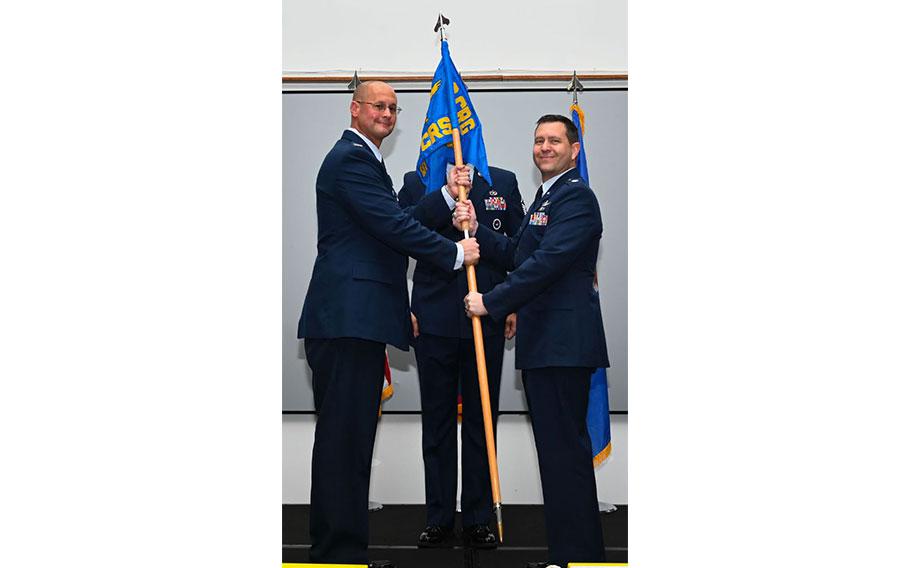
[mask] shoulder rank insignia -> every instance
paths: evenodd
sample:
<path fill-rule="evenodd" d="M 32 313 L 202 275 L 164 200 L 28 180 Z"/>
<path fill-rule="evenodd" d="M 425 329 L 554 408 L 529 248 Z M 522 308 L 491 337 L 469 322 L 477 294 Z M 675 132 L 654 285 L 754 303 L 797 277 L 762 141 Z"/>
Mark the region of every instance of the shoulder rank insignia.
<path fill-rule="evenodd" d="M 489 211 L 494 210 L 506 210 L 506 202 L 504 197 L 500 196 L 491 197 L 484 199 L 485 209 Z"/>
<path fill-rule="evenodd" d="M 529 222 L 530 225 L 541 226 L 546 226 L 548 221 L 548 215 L 543 212 L 536 212 L 531 214 Z"/>
<path fill-rule="evenodd" d="M 362 144 L 354 142 L 352 142 L 353 145 L 357 147 L 363 148 L 364 146 Z"/>
<path fill-rule="evenodd" d="M 567 182 L 572 183 L 576 183 L 580 181 L 580 179 L 576 178 L 572 179 L 567 180 Z"/>

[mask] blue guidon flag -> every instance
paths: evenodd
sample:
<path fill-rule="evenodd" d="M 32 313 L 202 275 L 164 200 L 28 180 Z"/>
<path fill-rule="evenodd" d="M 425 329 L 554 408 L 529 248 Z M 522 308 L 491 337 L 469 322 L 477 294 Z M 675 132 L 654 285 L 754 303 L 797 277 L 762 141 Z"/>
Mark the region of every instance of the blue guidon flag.
<path fill-rule="evenodd" d="M 452 135 L 452 125 L 457 124 L 460 134 L 463 162 L 473 164 L 476 169 L 492 187 L 482 135 L 482 126 L 468 95 L 468 91 L 450 57 L 447 40 L 442 40 L 441 45 L 441 59 L 434 75 L 430 95 L 430 100 L 421 136 L 420 151 L 416 169 L 428 192 L 439 190 L 446 182 L 446 167 L 448 163 L 455 163 Z"/>
<path fill-rule="evenodd" d="M 592 456 L 595 467 L 604 462 L 612 451 L 609 406 L 609 398 L 607 378 L 607 372 L 605 368 L 599 368 L 592 373 L 589 395 L 587 418 L 587 427 L 592 446 Z M 584 127 L 584 112 L 576 103 L 570 106 L 572 120 L 578 130 L 580 149 L 576 161 L 576 166 L 585 183 L 590 185 L 588 173 L 583 139 Z M 595 274 L 595 291 L 597 291 L 597 279 Z"/>

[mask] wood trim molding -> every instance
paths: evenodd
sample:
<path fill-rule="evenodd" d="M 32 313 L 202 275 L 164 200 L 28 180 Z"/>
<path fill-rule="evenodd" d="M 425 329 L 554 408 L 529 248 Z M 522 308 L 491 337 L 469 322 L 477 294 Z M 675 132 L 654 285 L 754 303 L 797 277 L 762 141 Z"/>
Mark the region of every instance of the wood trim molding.
<path fill-rule="evenodd" d="M 461 76 L 464 81 L 571 81 L 573 74 L 462 74 Z M 286 75 L 282 77 L 282 82 L 286 84 L 299 83 L 339 83 L 352 81 L 353 73 L 349 75 L 317 76 L 308 76 Z M 428 82 L 432 80 L 433 75 L 364 75 L 358 77 L 362 81 L 378 80 L 390 83 L 403 82 Z M 593 73 L 578 74 L 578 80 L 601 80 L 628 81 L 628 73 L 603 74 Z"/>

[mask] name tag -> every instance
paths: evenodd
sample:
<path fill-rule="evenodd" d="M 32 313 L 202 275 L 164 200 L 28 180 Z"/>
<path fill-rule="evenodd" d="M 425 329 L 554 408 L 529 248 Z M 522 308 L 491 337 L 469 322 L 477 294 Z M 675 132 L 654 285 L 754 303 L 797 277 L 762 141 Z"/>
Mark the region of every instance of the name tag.
<path fill-rule="evenodd" d="M 536 212 L 531 215 L 529 222 L 530 225 L 542 226 L 546 226 L 548 221 L 548 215 L 543 212 Z"/>
<path fill-rule="evenodd" d="M 486 210 L 506 210 L 506 203 L 505 198 L 501 196 L 495 197 L 489 197 L 484 200 Z"/>

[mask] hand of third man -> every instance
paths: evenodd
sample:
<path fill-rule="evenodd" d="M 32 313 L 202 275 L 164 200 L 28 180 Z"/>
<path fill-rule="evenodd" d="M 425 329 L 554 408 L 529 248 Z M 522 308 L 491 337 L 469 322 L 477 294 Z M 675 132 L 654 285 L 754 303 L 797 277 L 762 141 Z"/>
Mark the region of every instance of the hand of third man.
<path fill-rule="evenodd" d="M 470 179 L 470 168 L 464 165 L 460 167 L 453 167 L 447 174 L 447 188 L 452 198 L 457 201 L 459 198 L 459 186 L 465 187 L 465 194 L 467 195 L 472 187 L 472 183 Z"/>
<path fill-rule="evenodd" d="M 453 215 L 453 226 L 459 231 L 463 230 L 463 223 L 468 220 L 469 223 L 469 236 L 475 236 L 478 226 L 476 215 L 471 201 L 457 203 Z"/>

